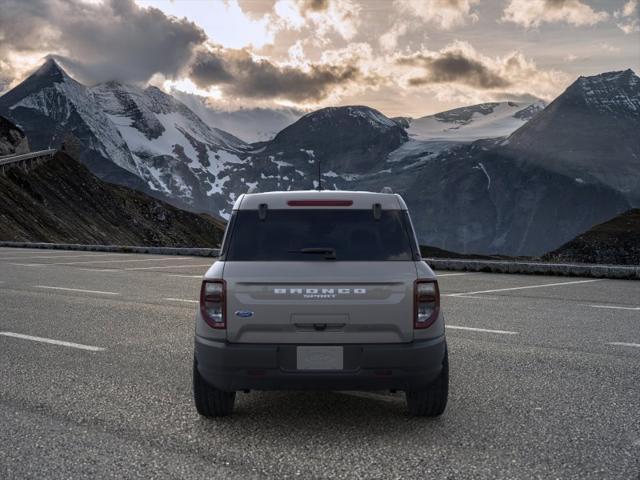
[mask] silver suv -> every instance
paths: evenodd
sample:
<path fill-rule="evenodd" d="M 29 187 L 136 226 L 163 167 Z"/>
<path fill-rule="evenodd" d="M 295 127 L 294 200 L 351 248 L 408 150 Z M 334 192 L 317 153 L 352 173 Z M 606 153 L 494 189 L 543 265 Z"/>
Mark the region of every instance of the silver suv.
<path fill-rule="evenodd" d="M 410 414 L 421 416 L 438 416 L 445 410 L 448 393 L 448 361 L 444 325 L 436 276 L 421 258 L 405 202 L 398 194 L 334 191 L 296 191 L 241 195 L 235 203 L 218 259 L 204 276 L 196 321 L 193 384 L 195 404 L 198 412 L 205 417 L 227 416 L 233 411 L 236 391 L 299 389 L 346 390 L 404 390 Z"/>

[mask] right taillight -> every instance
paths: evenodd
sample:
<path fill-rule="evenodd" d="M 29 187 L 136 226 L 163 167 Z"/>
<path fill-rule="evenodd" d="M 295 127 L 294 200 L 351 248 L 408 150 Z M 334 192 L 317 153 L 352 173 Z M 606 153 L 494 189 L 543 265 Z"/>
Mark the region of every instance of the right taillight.
<path fill-rule="evenodd" d="M 438 317 L 440 306 L 440 296 L 437 281 L 433 280 L 416 280 L 414 288 L 414 328 L 418 329 L 422 329 L 430 327 Z"/>
<path fill-rule="evenodd" d="M 226 328 L 225 300 L 226 294 L 226 288 L 224 280 L 204 280 L 201 287 L 200 304 L 200 308 L 202 316 L 206 323 L 213 328 L 220 329 Z"/>

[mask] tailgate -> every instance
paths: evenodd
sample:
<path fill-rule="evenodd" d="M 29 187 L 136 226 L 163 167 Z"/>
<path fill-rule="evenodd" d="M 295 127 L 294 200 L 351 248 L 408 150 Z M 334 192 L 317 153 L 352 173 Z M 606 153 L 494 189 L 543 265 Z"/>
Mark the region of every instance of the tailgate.
<path fill-rule="evenodd" d="M 413 262 L 405 261 L 363 262 L 314 261 L 286 262 L 227 262 L 223 271 L 227 289 L 227 341 L 242 343 L 293 343 L 297 344 L 356 343 L 400 343 L 413 341 L 413 291 L 416 272 Z"/>

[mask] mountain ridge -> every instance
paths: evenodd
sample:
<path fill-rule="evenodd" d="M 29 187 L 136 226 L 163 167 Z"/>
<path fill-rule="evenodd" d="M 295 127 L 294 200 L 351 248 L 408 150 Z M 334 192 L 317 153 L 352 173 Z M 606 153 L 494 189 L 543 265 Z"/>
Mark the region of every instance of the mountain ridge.
<path fill-rule="evenodd" d="M 186 105 L 152 86 L 145 89 L 110 82 L 92 87 L 84 98 L 98 108 L 126 145 L 136 171 L 135 177 L 147 191 L 193 210 L 226 217 L 238 195 L 251 189 L 262 191 L 316 188 L 319 168 L 324 188 L 349 190 L 362 189 L 377 191 L 388 185 L 406 198 L 422 243 L 462 253 L 536 255 L 553 249 L 590 227 L 629 208 L 629 195 L 601 172 L 602 161 L 584 164 L 579 176 L 563 156 L 545 162 L 544 138 L 562 142 L 558 135 L 579 140 L 585 135 L 553 120 L 567 115 L 582 116 L 593 122 L 620 122 L 617 109 L 628 108 L 629 102 L 606 99 L 631 84 L 631 105 L 635 105 L 634 72 L 615 72 L 595 81 L 599 88 L 588 89 L 590 79 L 577 81 L 582 90 L 604 98 L 576 103 L 572 87 L 549 105 L 496 102 L 461 108 L 426 117 L 440 127 L 452 128 L 449 137 L 430 135 L 412 138 L 409 118 L 390 119 L 374 109 L 361 105 L 329 107 L 305 114 L 267 141 L 249 144 L 205 122 Z M 26 106 L 16 108 L 0 96 L 0 110 L 19 111 L 28 122 Z M 606 128 L 593 137 L 605 142 L 617 136 Z M 638 152 L 635 143 L 618 139 L 618 148 Z M 34 119 L 46 116 L 36 101 L 30 103 Z M 87 163 L 95 171 L 110 162 L 101 156 L 101 162 Z M 615 162 L 625 163 L 626 158 L 613 157 L 608 169 L 615 173 Z M 91 122 L 72 125 L 76 131 L 89 130 Z M 99 134 L 83 138 L 99 143 Z M 631 110 L 629 124 L 636 122 L 636 113 Z M 484 133 L 468 135 L 473 128 Z M 506 121 L 496 130 L 496 121 Z M 592 105 L 595 100 L 608 108 Z M 116 172 L 114 182 L 122 183 Z M 494 135 L 497 130 L 508 135 Z"/>

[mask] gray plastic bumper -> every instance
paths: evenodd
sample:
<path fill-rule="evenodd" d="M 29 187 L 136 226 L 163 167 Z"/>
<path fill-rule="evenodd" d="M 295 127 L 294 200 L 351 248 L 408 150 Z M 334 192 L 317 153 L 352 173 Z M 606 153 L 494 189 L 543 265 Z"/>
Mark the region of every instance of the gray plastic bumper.
<path fill-rule="evenodd" d="M 296 370 L 297 345 L 285 344 L 234 344 L 211 340 L 196 336 L 195 347 L 196 365 L 201 376 L 214 387 L 225 391 L 248 390 L 384 390 L 388 389 L 407 390 L 422 390 L 440 374 L 446 347 L 445 336 L 403 344 L 344 344 L 343 369 L 327 371 L 319 370 Z"/>

